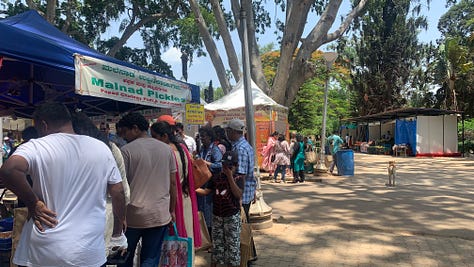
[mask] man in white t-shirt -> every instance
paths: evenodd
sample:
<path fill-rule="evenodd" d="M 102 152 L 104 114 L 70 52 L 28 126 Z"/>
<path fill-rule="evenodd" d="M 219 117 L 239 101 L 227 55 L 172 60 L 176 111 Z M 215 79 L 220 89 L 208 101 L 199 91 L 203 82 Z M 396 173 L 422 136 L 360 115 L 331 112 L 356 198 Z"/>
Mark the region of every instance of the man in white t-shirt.
<path fill-rule="evenodd" d="M 102 266 L 106 261 L 104 235 L 106 216 L 106 193 L 111 194 L 114 212 L 121 227 L 126 229 L 124 193 L 120 174 L 110 149 L 102 142 L 91 137 L 75 134 L 72 126 L 70 113 L 64 105 L 57 103 L 47 103 L 38 108 L 34 115 L 35 125 L 41 138 L 31 140 L 20 146 L 0 169 L 0 179 L 6 187 L 13 191 L 26 205 L 31 219 L 25 223 L 13 261 L 18 266 Z M 31 176 L 33 187 L 29 185 L 26 178 L 27 173 Z"/>
<path fill-rule="evenodd" d="M 133 267 L 133 257 L 138 241 L 142 238 L 142 244 L 140 256 L 140 266 L 158 266 L 164 236 L 170 222 L 175 220 L 175 210 L 177 194 L 176 179 L 177 166 L 174 154 L 170 146 L 148 135 L 147 131 L 149 127 L 148 121 L 139 113 L 131 113 L 126 115 L 118 122 L 121 127 L 121 135 L 128 143 L 121 147 L 127 175 L 130 186 L 130 202 L 127 207 L 127 223 L 128 227 L 126 233 L 129 249 L 131 253 L 125 264 L 117 266 Z"/>
<path fill-rule="evenodd" d="M 189 152 L 193 155 L 196 150 L 196 142 L 193 137 L 184 134 L 184 127 L 182 123 L 176 123 L 176 127 L 177 133 L 183 140 L 185 143 L 187 147 Z"/>

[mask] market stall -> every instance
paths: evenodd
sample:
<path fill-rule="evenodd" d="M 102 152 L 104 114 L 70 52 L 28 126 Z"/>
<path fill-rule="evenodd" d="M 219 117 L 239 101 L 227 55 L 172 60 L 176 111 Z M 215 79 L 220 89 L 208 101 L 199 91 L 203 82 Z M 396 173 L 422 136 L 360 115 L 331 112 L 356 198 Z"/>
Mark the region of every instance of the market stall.
<path fill-rule="evenodd" d="M 267 142 L 268 138 L 272 132 L 276 131 L 287 134 L 289 130 L 288 118 L 288 108 L 279 104 L 268 96 L 252 81 L 251 83 L 252 91 L 252 95 L 255 115 L 256 135 L 256 146 L 259 167 L 263 159 L 260 153 Z M 230 93 L 218 100 L 204 106 L 206 114 L 206 121 L 213 125 L 224 125 L 233 118 L 238 118 L 245 121 L 245 103 L 244 88 L 242 80 L 234 86 Z"/>
<path fill-rule="evenodd" d="M 71 38 L 43 19 L 37 12 L 32 10 L 15 16 L 0 20 L 0 99 L 0 116 L 30 117 L 36 106 L 46 101 L 59 101 L 73 108 L 82 110 L 90 115 L 117 114 L 129 111 L 153 107 L 158 108 L 175 108 L 183 105 L 187 102 L 199 103 L 199 87 L 161 75 L 138 66 L 106 56 Z"/>
<path fill-rule="evenodd" d="M 460 156 L 461 154 L 458 150 L 458 119 L 461 119 L 461 112 L 456 111 L 427 108 L 404 108 L 365 116 L 346 119 L 344 121 L 348 125 L 353 123 L 357 124 L 356 139 L 360 141 L 360 152 L 378 151 L 370 148 L 379 146 L 377 140 L 382 139 L 382 134 L 390 130 L 394 134 L 393 151 L 395 155 L 399 155 L 401 147 L 402 155 L 423 156 Z"/>

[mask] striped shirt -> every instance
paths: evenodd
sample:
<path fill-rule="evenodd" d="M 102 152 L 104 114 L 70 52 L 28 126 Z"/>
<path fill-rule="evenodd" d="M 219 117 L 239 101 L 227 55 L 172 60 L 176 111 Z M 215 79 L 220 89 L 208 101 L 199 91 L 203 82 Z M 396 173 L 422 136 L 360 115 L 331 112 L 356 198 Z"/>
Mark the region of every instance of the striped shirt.
<path fill-rule="evenodd" d="M 232 143 L 232 150 L 237 151 L 238 155 L 238 168 L 236 172 L 240 174 L 245 175 L 245 183 L 242 200 L 242 204 L 249 204 L 254 198 L 256 187 L 256 181 L 254 175 L 254 171 L 255 159 L 254 150 L 242 135 L 238 140 Z"/>
<path fill-rule="evenodd" d="M 229 217 L 236 214 L 240 212 L 240 198 L 233 195 L 227 176 L 223 172 L 218 177 L 212 178 L 209 187 L 214 190 L 213 199 L 213 215 L 221 217 Z M 237 174 L 233 177 L 238 187 L 242 190 L 244 187 L 243 180 L 245 176 Z"/>

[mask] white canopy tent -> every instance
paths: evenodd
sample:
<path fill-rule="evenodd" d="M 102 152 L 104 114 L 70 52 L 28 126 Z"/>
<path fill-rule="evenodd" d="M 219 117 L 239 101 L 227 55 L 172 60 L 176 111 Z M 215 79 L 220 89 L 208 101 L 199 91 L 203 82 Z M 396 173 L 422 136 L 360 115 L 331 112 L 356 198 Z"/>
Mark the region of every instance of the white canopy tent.
<path fill-rule="evenodd" d="M 230 93 L 219 99 L 211 103 L 205 105 L 205 110 L 229 110 L 243 108 L 245 107 L 244 87 L 243 83 L 243 79 L 238 83 L 234 86 Z M 268 106 L 285 110 L 288 110 L 288 108 L 284 106 L 279 104 L 271 98 L 264 93 L 253 81 L 251 81 L 253 104 L 255 106 Z"/>
<path fill-rule="evenodd" d="M 256 124 L 256 140 L 257 152 L 260 152 L 266 144 L 268 138 L 272 132 L 277 131 L 286 135 L 289 129 L 288 120 L 288 108 L 279 104 L 267 95 L 251 80 L 253 105 L 255 113 L 254 116 Z M 245 121 L 245 101 L 243 80 L 242 80 L 234 86 L 230 93 L 220 99 L 208 104 L 204 105 L 206 116 L 206 121 L 212 125 L 224 125 L 232 119 L 237 118 Z M 259 164 L 261 164 L 261 158 L 260 153 L 257 153 L 259 157 Z"/>

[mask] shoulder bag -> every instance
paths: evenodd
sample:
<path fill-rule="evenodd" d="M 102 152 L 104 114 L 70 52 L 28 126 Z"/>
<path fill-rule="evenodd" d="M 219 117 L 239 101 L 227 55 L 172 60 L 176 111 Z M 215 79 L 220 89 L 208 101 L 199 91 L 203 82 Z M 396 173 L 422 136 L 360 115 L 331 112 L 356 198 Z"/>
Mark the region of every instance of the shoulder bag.
<path fill-rule="evenodd" d="M 194 185 L 195 189 L 199 188 L 207 182 L 212 176 L 212 175 L 206 163 L 203 159 L 195 159 L 197 160 L 193 160 L 192 165 L 193 169 L 194 181 Z"/>

